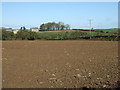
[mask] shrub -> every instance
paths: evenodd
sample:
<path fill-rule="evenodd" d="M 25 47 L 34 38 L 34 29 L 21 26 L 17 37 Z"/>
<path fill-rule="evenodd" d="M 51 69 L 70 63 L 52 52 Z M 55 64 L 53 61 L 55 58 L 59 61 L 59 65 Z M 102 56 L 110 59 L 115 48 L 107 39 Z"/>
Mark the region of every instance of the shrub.
<path fill-rule="evenodd" d="M 9 31 L 3 30 L 2 31 L 2 40 L 12 40 L 14 37 L 14 33 Z"/>

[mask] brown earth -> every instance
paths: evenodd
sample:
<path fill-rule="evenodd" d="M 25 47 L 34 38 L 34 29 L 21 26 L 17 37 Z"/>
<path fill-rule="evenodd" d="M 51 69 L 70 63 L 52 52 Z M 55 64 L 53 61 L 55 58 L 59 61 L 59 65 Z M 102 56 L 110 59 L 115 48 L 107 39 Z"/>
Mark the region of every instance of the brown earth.
<path fill-rule="evenodd" d="M 2 84 L 3 88 L 79 88 L 83 87 L 98 88 L 113 88 L 117 86 L 118 76 L 118 42 L 114 41 L 80 41 L 74 40 L 76 41 L 3 41 L 2 54 Z"/>

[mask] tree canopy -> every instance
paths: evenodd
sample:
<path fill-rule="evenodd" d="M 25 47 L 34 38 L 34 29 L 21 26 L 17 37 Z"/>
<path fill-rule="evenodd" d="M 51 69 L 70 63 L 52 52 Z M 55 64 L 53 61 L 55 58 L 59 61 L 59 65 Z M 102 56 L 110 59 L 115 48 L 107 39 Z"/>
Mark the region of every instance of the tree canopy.
<path fill-rule="evenodd" d="M 46 23 L 44 25 L 44 22 L 41 26 L 40 24 L 40 30 L 42 31 L 46 31 L 49 30 L 47 31 L 54 30 L 69 30 L 70 29 L 70 25 L 68 24 L 65 25 L 63 22 L 59 22 L 57 23 L 53 22 L 50 22 Z"/>

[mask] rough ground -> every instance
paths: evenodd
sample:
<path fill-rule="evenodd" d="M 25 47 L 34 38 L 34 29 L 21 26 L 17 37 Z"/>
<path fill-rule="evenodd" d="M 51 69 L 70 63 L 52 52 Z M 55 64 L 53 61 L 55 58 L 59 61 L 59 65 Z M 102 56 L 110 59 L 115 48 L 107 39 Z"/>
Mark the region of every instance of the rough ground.
<path fill-rule="evenodd" d="M 104 87 L 112 88 L 116 87 L 118 79 L 118 65 L 117 67 L 118 61 L 118 42 L 108 41 L 81 41 L 78 40 L 74 41 L 3 41 L 2 44 L 3 44 L 2 51 L 3 51 L 2 64 L 3 75 L 2 84 L 3 88 L 79 88 L 83 87 L 98 88 L 106 88 Z"/>

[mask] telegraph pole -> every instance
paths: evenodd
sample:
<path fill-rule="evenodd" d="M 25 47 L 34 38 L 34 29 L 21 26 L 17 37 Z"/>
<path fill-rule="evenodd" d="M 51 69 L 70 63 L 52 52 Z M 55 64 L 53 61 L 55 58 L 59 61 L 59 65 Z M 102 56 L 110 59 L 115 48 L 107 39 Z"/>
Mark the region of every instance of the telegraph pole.
<path fill-rule="evenodd" d="M 90 29 L 90 40 L 92 35 L 91 36 L 92 25 L 91 27 L 92 22 L 91 24 L 92 19 L 89 19 L 89 23 Z"/>

